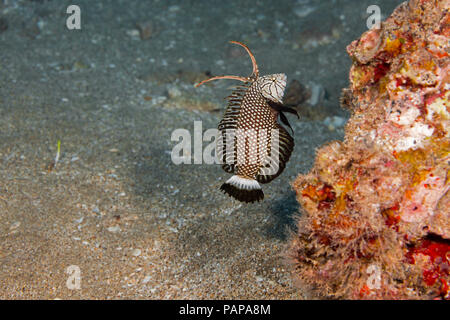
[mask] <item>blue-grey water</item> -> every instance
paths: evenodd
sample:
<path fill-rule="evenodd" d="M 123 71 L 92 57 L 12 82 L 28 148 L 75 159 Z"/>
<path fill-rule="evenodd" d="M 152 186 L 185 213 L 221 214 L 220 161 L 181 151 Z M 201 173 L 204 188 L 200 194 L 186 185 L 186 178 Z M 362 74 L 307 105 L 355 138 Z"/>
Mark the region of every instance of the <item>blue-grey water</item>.
<path fill-rule="evenodd" d="M 345 122 L 349 115 L 339 107 L 340 90 L 348 85 L 348 73 L 351 62 L 345 47 L 367 30 L 368 6 L 377 5 L 384 20 L 401 1 L 387 0 L 208 1 L 80 0 L 0 0 L 0 299 L 106 298 L 113 299 L 304 299 L 309 293 L 292 283 L 284 257 L 284 247 L 295 227 L 295 215 L 302 214 L 289 183 L 300 173 L 308 172 L 314 161 L 315 149 L 326 142 L 343 138 Z M 289 118 L 295 133 L 295 148 L 284 174 L 264 187 L 265 201 L 253 204 L 242 204 L 219 192 L 219 186 L 229 177 L 217 164 L 173 164 L 171 153 L 178 140 L 172 141 L 172 132 L 185 128 L 194 140 L 194 121 L 201 121 L 203 131 L 217 126 L 225 107 L 224 97 L 228 95 L 234 81 L 221 81 L 195 89 L 194 84 L 212 75 L 226 74 L 248 76 L 251 72 L 251 62 L 243 49 L 231 44 L 230 39 L 247 44 L 255 55 L 261 74 L 286 73 L 291 96 L 301 116 L 300 120 Z M 76 11 L 66 12 L 70 4 L 80 8 L 80 24 L 72 29 Z M 81 282 L 72 276 L 79 271 Z"/>

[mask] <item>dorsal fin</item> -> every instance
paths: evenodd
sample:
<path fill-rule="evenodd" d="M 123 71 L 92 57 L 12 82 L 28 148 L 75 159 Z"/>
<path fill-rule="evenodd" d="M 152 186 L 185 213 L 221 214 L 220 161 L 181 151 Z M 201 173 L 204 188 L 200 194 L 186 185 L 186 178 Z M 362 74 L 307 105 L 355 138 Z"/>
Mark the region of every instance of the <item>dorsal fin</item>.
<path fill-rule="evenodd" d="M 229 141 L 229 136 L 236 132 L 238 119 L 241 109 L 242 101 L 246 92 L 251 84 L 251 82 L 248 82 L 243 85 L 236 87 L 228 98 L 229 102 L 226 110 L 222 119 L 219 123 L 218 128 L 220 132 L 217 142 L 217 156 L 222 162 L 222 168 L 229 173 L 234 173 L 237 162 L 237 147 L 236 137 Z M 227 142 L 231 142 L 234 147 L 232 151 L 227 148 Z"/>

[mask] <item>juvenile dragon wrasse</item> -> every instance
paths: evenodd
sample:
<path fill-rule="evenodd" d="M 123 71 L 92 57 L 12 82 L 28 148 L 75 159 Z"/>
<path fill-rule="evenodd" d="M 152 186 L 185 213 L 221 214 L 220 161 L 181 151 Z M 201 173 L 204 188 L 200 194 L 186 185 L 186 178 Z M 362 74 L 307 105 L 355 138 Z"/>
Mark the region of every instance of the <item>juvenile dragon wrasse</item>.
<path fill-rule="evenodd" d="M 295 110 L 282 104 L 287 78 L 285 74 L 275 74 L 260 76 L 254 56 L 248 47 L 240 42 L 230 41 L 243 47 L 249 55 L 253 65 L 253 72 L 249 77 L 231 76 L 232 75 L 214 77 L 201 82 L 196 87 L 213 80 L 224 79 L 240 80 L 244 84 L 237 87 L 228 98 L 228 106 L 223 117 L 218 126 L 219 134 L 216 147 L 217 155 L 225 172 L 235 174 L 219 188 L 229 195 L 242 202 L 251 202 L 263 200 L 264 196 L 260 184 L 269 183 L 282 173 L 293 151 L 294 141 L 292 137 L 284 127 L 279 123 L 278 118 L 292 130 L 286 117 L 282 112 L 289 112 L 297 115 Z"/>

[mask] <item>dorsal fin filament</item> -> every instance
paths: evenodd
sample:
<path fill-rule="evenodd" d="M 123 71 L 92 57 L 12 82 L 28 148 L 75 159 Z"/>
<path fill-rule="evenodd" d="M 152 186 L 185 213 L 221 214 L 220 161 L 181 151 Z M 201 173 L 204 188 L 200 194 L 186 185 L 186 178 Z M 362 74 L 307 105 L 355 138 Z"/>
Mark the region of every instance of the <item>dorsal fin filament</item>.
<path fill-rule="evenodd" d="M 222 79 L 226 79 L 237 80 L 245 83 L 256 79 L 259 77 L 259 70 L 254 56 L 250 49 L 244 44 L 240 42 L 236 41 L 229 41 L 230 43 L 237 44 L 241 46 L 246 50 L 249 55 L 252 62 L 253 70 L 251 76 L 247 77 L 236 76 L 230 75 L 218 76 L 207 79 L 195 85 L 195 87 L 198 87 L 205 83 L 216 80 Z"/>
<path fill-rule="evenodd" d="M 236 41 L 229 41 L 230 43 L 237 44 L 243 47 L 247 52 L 252 62 L 253 69 L 252 74 L 249 78 L 255 78 L 255 79 L 259 77 L 259 73 L 258 66 L 256 62 L 256 60 L 253 54 L 249 48 L 244 44 L 240 42 Z"/>

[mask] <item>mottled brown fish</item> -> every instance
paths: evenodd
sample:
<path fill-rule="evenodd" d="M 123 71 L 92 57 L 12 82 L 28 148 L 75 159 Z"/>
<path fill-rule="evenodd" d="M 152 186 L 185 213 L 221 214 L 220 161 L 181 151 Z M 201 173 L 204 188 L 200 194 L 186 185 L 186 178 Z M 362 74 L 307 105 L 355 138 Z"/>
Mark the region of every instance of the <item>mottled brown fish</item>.
<path fill-rule="evenodd" d="M 248 47 L 242 43 L 235 41 L 229 41 L 243 47 L 250 56 L 253 66 L 253 71 L 250 77 L 231 76 L 231 75 L 214 77 L 201 82 L 196 87 L 210 81 L 221 79 L 231 79 L 240 81 L 244 84 L 236 88 L 228 98 L 228 105 L 223 118 L 220 122 L 218 127 L 220 134 L 217 140 L 217 156 L 223 162 L 222 167 L 225 171 L 234 175 L 219 188 L 229 195 L 242 202 L 250 202 L 259 201 L 264 198 L 264 194 L 259 183 L 268 183 L 280 175 L 283 171 L 291 155 L 294 145 L 294 140 L 284 127 L 278 122 L 278 118 L 292 130 L 283 112 L 297 113 L 291 108 L 282 105 L 282 101 L 286 85 L 287 78 L 285 74 L 275 74 L 263 76 L 259 76 L 259 70 L 254 56 Z"/>

